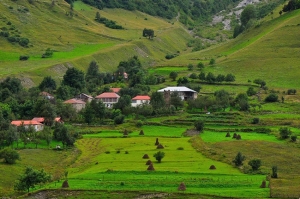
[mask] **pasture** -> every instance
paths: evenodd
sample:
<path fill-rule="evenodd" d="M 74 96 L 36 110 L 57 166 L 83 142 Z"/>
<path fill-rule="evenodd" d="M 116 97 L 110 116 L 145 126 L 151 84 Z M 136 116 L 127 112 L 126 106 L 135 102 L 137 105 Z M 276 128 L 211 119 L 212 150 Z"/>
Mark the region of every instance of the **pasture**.
<path fill-rule="evenodd" d="M 158 150 L 154 144 L 156 138 L 148 137 L 108 138 L 96 138 L 85 138 L 77 142 L 77 146 L 82 152 L 81 156 L 77 159 L 73 166 L 69 170 L 68 181 L 71 189 L 119 191 L 124 191 L 128 190 L 132 191 L 163 192 L 176 193 L 178 187 L 181 182 L 185 183 L 187 190 L 183 193 L 190 194 L 199 194 L 234 197 L 232 196 L 249 197 L 257 196 L 262 197 L 267 197 L 269 193 L 269 188 L 262 189 L 258 187 L 265 178 L 265 175 L 258 175 L 252 176 L 243 174 L 237 169 L 227 164 L 207 158 L 193 148 L 189 142 L 190 138 L 171 138 L 159 137 L 159 141 L 165 148 L 160 150 L 166 154 L 161 163 L 157 163 L 152 156 Z M 146 159 L 142 158 L 144 154 L 148 154 L 156 171 L 147 171 Z M 45 186 L 48 189 L 58 188 L 60 184 L 55 182 Z M 216 170 L 209 170 L 210 165 L 215 165 Z M 180 146 L 184 150 L 177 150 Z M 92 154 L 91 145 L 94 150 Z M 91 143 L 98 143 L 97 146 Z M 162 132 L 163 135 L 167 134 Z"/>

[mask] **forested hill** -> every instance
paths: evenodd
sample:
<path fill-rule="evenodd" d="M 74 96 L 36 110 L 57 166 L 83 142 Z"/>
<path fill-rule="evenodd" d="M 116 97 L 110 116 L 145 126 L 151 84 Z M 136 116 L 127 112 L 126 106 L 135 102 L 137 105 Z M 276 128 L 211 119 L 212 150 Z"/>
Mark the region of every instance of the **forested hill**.
<path fill-rule="evenodd" d="M 193 19 L 193 20 L 204 19 L 220 11 L 225 9 L 229 6 L 240 0 L 81 0 L 85 3 L 91 5 L 100 9 L 107 8 L 122 8 L 128 10 L 138 10 L 144 12 L 153 16 L 158 16 L 170 19 L 176 17 L 180 10 L 182 17 L 189 17 Z M 65 0 L 69 3 L 72 3 L 73 0 Z"/>

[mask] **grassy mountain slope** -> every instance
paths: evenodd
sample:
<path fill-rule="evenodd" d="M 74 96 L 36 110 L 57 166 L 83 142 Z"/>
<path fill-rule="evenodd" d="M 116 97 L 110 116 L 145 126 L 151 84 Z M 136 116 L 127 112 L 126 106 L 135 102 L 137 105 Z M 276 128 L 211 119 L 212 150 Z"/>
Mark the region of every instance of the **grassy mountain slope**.
<path fill-rule="evenodd" d="M 16 75 L 22 79 L 25 85 L 30 86 L 40 82 L 45 75 L 50 75 L 55 76 L 57 80 L 61 79 L 65 71 L 67 66 L 74 66 L 85 71 L 92 60 L 96 60 L 99 64 L 102 71 L 113 71 L 121 60 L 125 60 L 134 55 L 138 55 L 146 65 L 153 65 L 158 61 L 164 59 L 165 54 L 180 51 L 186 48 L 186 41 L 192 37 L 177 23 L 173 24 L 160 18 L 150 16 L 137 11 L 131 12 L 119 9 L 109 9 L 100 11 L 100 15 L 116 22 L 124 27 L 124 30 L 116 30 L 107 28 L 102 24 L 98 23 L 94 20 L 97 9 L 88 6 L 79 1 L 74 4 L 73 17 L 70 16 L 70 6 L 64 1 L 57 1 L 55 5 L 51 5 L 51 1 L 47 2 L 35 1 L 34 4 L 30 4 L 26 1 L 15 2 L 4 0 L 0 2 L 0 9 L 4 11 L 0 15 L 0 27 L 5 27 L 9 29 L 14 26 L 14 30 L 9 30 L 12 35 L 18 34 L 30 40 L 29 48 L 23 48 L 16 43 L 12 44 L 4 37 L 0 37 L 0 73 L 3 78 L 9 75 Z M 142 30 L 145 28 L 150 28 L 155 30 L 156 39 L 150 40 L 142 37 Z M 48 47 L 55 51 L 52 58 L 42 59 L 41 56 Z M 20 55 L 30 55 L 30 60 L 23 62 L 18 60 Z M 29 12 L 23 12 L 24 8 L 28 8 Z M 11 25 L 6 24 L 11 21 Z"/>
<path fill-rule="evenodd" d="M 216 46 L 207 50 L 184 55 L 176 58 L 168 63 L 170 65 L 181 62 L 178 60 L 184 60 L 184 62 L 198 63 L 200 59 L 206 62 L 212 58 L 217 58 L 217 65 L 214 67 L 207 67 L 205 71 L 211 71 L 215 73 L 232 73 L 236 75 L 238 83 L 247 83 L 248 79 L 252 81 L 257 78 L 265 79 L 267 83 L 267 86 L 274 88 L 300 88 L 299 76 L 300 72 L 298 69 L 300 62 L 299 58 L 300 48 L 300 42 L 298 38 L 300 19 L 300 10 L 297 10 L 290 13 L 287 13 L 273 20 L 265 22 L 241 35 L 237 38 L 223 45 Z"/>

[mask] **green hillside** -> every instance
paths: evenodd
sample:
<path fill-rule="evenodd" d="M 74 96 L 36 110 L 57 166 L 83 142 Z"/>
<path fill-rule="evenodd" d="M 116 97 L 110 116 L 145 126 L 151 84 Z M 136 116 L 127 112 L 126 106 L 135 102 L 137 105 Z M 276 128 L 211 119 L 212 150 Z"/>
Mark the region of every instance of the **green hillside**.
<path fill-rule="evenodd" d="M 120 61 L 124 60 L 133 55 L 138 55 L 142 61 L 148 65 L 154 65 L 157 61 L 161 61 L 167 53 L 173 53 L 179 51 L 183 51 L 186 47 L 186 43 L 191 37 L 178 23 L 174 23 L 136 11 L 132 12 L 119 9 L 101 10 L 100 15 L 115 21 L 126 29 L 122 30 L 116 30 L 107 28 L 102 24 L 98 23 L 94 20 L 97 9 L 86 5 L 79 1 L 74 4 L 73 12 L 70 8 L 70 5 L 63 1 L 57 1 L 53 6 L 50 2 L 35 2 L 32 4 L 25 2 L 2 1 L 0 5 L 0 9 L 4 11 L 0 15 L 1 19 L 0 23 L 0 27 L 9 30 L 10 36 L 20 35 L 21 37 L 28 38 L 30 42 L 27 48 L 21 47 L 17 42 L 11 43 L 4 37 L 0 37 L 0 73 L 2 77 L 10 75 L 16 75 L 22 79 L 25 86 L 31 86 L 40 81 L 45 74 L 49 74 L 53 76 L 58 80 L 64 73 L 67 66 L 74 66 L 85 71 L 91 60 L 97 60 L 102 71 L 113 71 Z M 145 27 L 153 29 L 156 37 L 152 40 L 147 39 L 142 37 L 142 31 Z M 54 50 L 54 54 L 52 58 L 42 59 L 41 56 L 48 47 Z M 19 55 L 30 55 L 29 61 L 20 62 L 19 60 Z M 23 13 L 24 9 L 29 11 Z M 70 12 L 73 13 L 71 18 Z M 21 7 L 23 10 L 19 11 Z"/>
<path fill-rule="evenodd" d="M 251 80 L 258 78 L 264 79 L 267 83 L 268 87 L 281 89 L 288 88 L 299 88 L 299 72 L 298 67 L 300 63 L 299 57 L 300 47 L 300 42 L 298 38 L 300 19 L 300 9 L 292 12 L 279 16 L 272 20 L 268 21 L 262 21 L 261 24 L 249 30 L 238 37 L 222 45 L 216 46 L 210 49 L 181 56 L 174 59 L 169 62 L 168 65 L 173 65 L 181 62 L 178 60 L 183 60 L 183 63 L 196 63 L 200 60 L 207 62 L 212 58 L 218 59 L 215 67 L 207 67 L 205 71 L 229 73 L 230 72 L 236 75 L 238 83 L 246 83 Z"/>

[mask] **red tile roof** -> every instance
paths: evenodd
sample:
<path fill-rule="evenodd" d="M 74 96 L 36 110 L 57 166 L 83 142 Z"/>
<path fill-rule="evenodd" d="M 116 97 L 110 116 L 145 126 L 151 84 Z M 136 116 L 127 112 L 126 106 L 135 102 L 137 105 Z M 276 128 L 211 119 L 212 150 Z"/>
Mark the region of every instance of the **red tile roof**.
<path fill-rule="evenodd" d="M 110 90 L 111 90 L 115 93 L 117 93 L 122 89 L 120 88 L 110 88 Z"/>
<path fill-rule="evenodd" d="M 95 98 L 99 99 L 104 98 L 119 98 L 121 97 L 117 94 L 113 92 L 107 92 L 103 93 L 95 97 Z"/>
<path fill-rule="evenodd" d="M 143 96 L 139 95 L 131 99 L 134 100 L 150 100 L 150 97 L 146 95 L 147 96 Z"/>
<path fill-rule="evenodd" d="M 36 121 L 41 123 L 44 122 L 44 117 L 36 117 L 32 119 L 32 121 Z"/>
<path fill-rule="evenodd" d="M 73 104 L 85 104 L 87 103 L 81 100 L 75 99 L 69 99 L 71 100 L 64 101 L 64 103 Z"/>
<path fill-rule="evenodd" d="M 44 125 L 39 122 L 32 120 L 15 120 L 11 122 L 11 124 L 17 126 L 21 126 L 22 124 L 25 125 Z"/>

